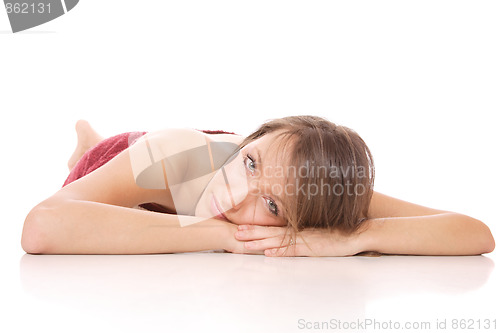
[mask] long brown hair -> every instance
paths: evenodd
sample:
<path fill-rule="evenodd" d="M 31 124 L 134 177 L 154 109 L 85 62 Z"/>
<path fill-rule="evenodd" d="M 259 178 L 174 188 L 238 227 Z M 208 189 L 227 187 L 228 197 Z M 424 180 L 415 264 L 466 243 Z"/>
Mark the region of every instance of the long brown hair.
<path fill-rule="evenodd" d="M 304 115 L 306 116 L 293 116 L 271 120 L 263 124 L 255 131 L 244 139 L 239 148 L 267 134 L 279 131 L 276 142 L 279 147 L 276 151 L 284 153 L 289 167 L 286 176 L 286 184 L 292 184 L 297 190 L 292 194 L 286 193 L 284 206 L 287 218 L 287 226 L 294 236 L 297 232 L 308 228 L 335 229 L 346 235 L 356 232 L 367 218 L 369 205 L 372 198 L 375 172 L 372 154 L 362 138 L 353 130 L 344 126 L 337 125 L 321 117 Z"/>

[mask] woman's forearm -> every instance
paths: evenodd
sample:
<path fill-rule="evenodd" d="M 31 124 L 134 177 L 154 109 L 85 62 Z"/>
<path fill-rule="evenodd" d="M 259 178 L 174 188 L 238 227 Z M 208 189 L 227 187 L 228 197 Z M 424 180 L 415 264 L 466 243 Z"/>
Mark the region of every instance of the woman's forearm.
<path fill-rule="evenodd" d="M 480 221 L 458 213 L 444 213 L 435 215 L 421 216 L 380 218 L 367 220 L 367 229 L 360 236 L 365 251 L 376 251 L 381 253 L 394 254 L 425 255 L 473 255 L 491 252 L 495 246 L 493 237 L 488 227 Z"/>
<path fill-rule="evenodd" d="M 62 200 L 51 204 L 41 205 L 30 213 L 27 218 L 24 226 L 22 243 L 25 250 L 32 253 L 57 254 L 146 254 L 184 252 L 224 249 L 229 236 L 227 222 L 211 219 L 181 227 L 176 215 L 164 214 L 88 201 L 72 200 Z"/>

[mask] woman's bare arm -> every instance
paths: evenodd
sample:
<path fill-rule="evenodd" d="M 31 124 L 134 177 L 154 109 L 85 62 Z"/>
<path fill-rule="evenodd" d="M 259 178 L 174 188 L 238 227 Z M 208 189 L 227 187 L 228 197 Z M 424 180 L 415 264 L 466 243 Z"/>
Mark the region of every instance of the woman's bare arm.
<path fill-rule="evenodd" d="M 25 251 L 29 253 L 52 254 L 147 254 L 184 252 L 223 249 L 227 248 L 226 244 L 229 238 L 227 222 L 214 219 L 209 219 L 183 227 L 179 226 L 179 221 L 175 215 L 159 213 L 82 200 L 67 199 L 58 201 L 47 205 L 41 205 L 28 216 L 23 233 L 22 244 Z"/>
<path fill-rule="evenodd" d="M 360 234 L 359 241 L 363 251 L 375 251 L 380 253 L 393 254 L 424 255 L 474 255 L 492 252 L 496 245 L 490 230 L 483 222 L 465 215 L 449 212 L 423 216 L 393 217 L 370 219 L 366 221 L 365 231 Z"/>
<path fill-rule="evenodd" d="M 127 149 L 100 168 L 63 188 L 31 210 L 25 221 L 21 243 L 24 250 L 29 253 L 90 254 L 121 254 L 164 253 L 218 249 L 224 249 L 229 235 L 230 226 L 227 222 L 211 219 L 184 227 L 180 226 L 176 215 L 163 214 L 133 209 L 137 205 L 148 202 L 154 202 L 169 206 L 172 201 L 168 190 L 153 190 L 141 188 L 135 184 Z"/>
<path fill-rule="evenodd" d="M 492 252 L 496 245 L 490 230 L 483 222 L 468 216 L 458 213 L 434 209 L 418 205 L 388 196 L 374 191 L 365 228 L 360 237 L 364 251 L 376 251 L 381 253 L 427 255 L 472 255 Z"/>

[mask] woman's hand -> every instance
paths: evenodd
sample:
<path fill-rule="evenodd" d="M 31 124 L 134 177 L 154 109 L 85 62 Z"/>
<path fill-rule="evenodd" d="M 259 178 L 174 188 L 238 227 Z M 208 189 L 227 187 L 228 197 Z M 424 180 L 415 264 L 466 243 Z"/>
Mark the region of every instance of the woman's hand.
<path fill-rule="evenodd" d="M 225 244 L 224 249 L 225 251 L 237 254 L 264 254 L 264 249 L 257 249 L 253 250 L 245 246 L 246 242 L 243 240 L 236 239 L 234 235 L 239 230 L 238 225 L 231 223 L 226 223 L 229 230 L 229 234 L 225 240 L 224 239 Z"/>
<path fill-rule="evenodd" d="M 291 237 L 285 227 L 277 227 L 250 225 L 240 225 L 234 235 L 237 246 L 235 246 L 237 253 L 265 254 L 267 256 L 350 256 L 364 251 L 359 238 L 359 234 L 353 234 L 346 236 L 336 231 L 330 231 L 319 229 L 307 229 L 302 231 L 297 234 L 293 245 L 289 245 Z"/>

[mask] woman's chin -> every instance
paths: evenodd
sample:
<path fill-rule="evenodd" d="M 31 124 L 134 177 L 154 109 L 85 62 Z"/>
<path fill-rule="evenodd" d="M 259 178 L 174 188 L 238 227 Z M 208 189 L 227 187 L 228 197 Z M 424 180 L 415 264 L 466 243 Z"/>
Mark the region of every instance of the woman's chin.
<path fill-rule="evenodd" d="M 213 218 L 223 221 L 228 222 L 233 224 L 237 224 L 224 217 L 225 216 L 217 216 L 213 217 Z"/>

